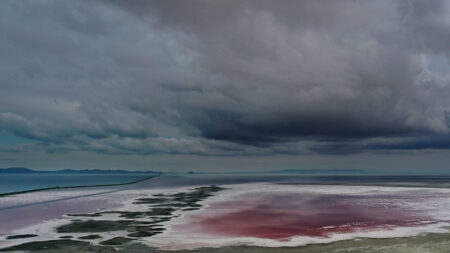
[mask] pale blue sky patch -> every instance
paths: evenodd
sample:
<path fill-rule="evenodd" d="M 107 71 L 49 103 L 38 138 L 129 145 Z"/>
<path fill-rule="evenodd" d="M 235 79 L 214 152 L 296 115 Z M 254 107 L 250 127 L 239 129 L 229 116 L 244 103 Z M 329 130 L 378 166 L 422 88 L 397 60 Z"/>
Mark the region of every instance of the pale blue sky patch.
<path fill-rule="evenodd" d="M 21 137 L 19 137 L 14 135 L 4 134 L 0 134 L 0 145 L 14 145 L 27 143 L 31 143 L 32 141 L 28 139 Z"/>

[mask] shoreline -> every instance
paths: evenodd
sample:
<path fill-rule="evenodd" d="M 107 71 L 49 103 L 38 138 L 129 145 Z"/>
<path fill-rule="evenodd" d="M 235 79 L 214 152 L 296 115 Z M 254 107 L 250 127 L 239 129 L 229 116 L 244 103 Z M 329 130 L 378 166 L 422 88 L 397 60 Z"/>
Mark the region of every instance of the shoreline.
<path fill-rule="evenodd" d="M 69 252 L 80 252 L 80 251 L 93 253 L 110 252 L 123 253 L 131 251 L 137 253 L 151 252 L 154 253 L 177 253 L 188 252 L 207 253 L 211 252 L 222 253 L 232 253 L 236 252 L 257 253 L 316 253 L 325 252 L 335 253 L 344 251 L 351 253 L 357 253 L 362 251 L 367 252 L 394 252 L 411 252 L 411 250 L 419 248 L 426 249 L 431 253 L 444 253 L 450 246 L 450 231 L 442 233 L 430 232 L 426 232 L 415 235 L 383 238 L 359 237 L 329 242 L 311 243 L 299 246 L 290 246 L 272 247 L 242 244 L 226 245 L 218 247 L 202 247 L 187 249 L 165 249 L 154 246 L 147 245 L 141 242 L 127 242 L 121 245 L 111 246 L 105 245 L 91 244 L 81 238 L 74 238 L 38 241 L 31 241 L 19 245 L 0 248 L 0 252 L 14 252 L 18 251 L 35 252 L 41 252 L 42 248 L 52 244 L 54 247 L 45 251 L 46 253 Z M 55 246 L 59 241 L 61 243 Z"/>
<path fill-rule="evenodd" d="M 445 252 L 439 250 L 446 250 L 450 244 L 450 229 L 447 233 L 425 232 L 417 235 L 393 237 L 384 238 L 360 237 L 329 242 L 318 243 L 314 243 L 298 246 L 290 246 L 272 247 L 252 245 L 229 245 L 218 247 L 203 247 L 190 249 L 170 250 L 157 249 L 149 252 L 159 253 L 168 252 L 174 253 L 183 252 L 200 252 L 204 253 L 209 252 L 225 253 L 232 252 L 242 252 L 285 253 L 302 253 L 337 252 L 357 252 L 362 249 L 366 250 L 375 250 L 372 247 L 384 248 L 385 252 L 396 252 L 398 251 L 385 251 L 388 250 L 399 250 L 398 252 L 405 252 L 403 248 L 413 248 L 418 245 L 413 245 L 415 244 L 424 245 L 434 243 L 431 247 L 435 247 L 437 252 Z M 126 248 L 124 250 L 118 252 L 126 252 Z"/>

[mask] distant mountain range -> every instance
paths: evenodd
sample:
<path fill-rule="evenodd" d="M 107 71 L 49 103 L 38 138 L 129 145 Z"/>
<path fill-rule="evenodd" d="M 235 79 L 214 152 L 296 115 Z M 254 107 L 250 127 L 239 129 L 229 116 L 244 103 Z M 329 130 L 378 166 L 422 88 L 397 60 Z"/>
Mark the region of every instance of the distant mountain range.
<path fill-rule="evenodd" d="M 37 172 L 26 168 L 20 167 L 14 167 L 10 168 L 0 168 L 0 173 L 34 173 Z"/>
<path fill-rule="evenodd" d="M 351 174 L 349 175 L 356 174 L 366 174 L 373 173 L 373 172 L 365 170 L 359 169 L 285 169 L 283 170 L 261 171 L 234 171 L 226 172 L 228 171 L 220 172 L 198 172 L 190 171 L 186 173 L 188 174 L 334 174 Z"/>
<path fill-rule="evenodd" d="M 330 173 L 331 174 L 335 173 L 340 174 L 345 174 L 350 173 L 348 174 L 356 173 L 360 173 L 367 172 L 366 170 L 358 169 L 288 169 L 284 170 L 272 171 L 268 173 L 292 173 L 311 174 L 326 174 Z"/>
<path fill-rule="evenodd" d="M 37 173 L 68 173 L 66 174 L 75 173 L 80 173 L 101 174 L 122 174 L 120 173 L 126 174 L 135 173 L 156 174 L 162 174 L 162 172 L 152 171 L 137 171 L 115 170 L 101 170 L 97 169 L 89 170 L 76 170 L 68 169 L 53 171 L 42 171 L 32 170 L 27 168 L 21 167 L 13 167 L 9 168 L 0 168 L 0 174 L 3 173 L 22 173 L 26 174 Z"/>
<path fill-rule="evenodd" d="M 239 171 L 229 172 L 225 171 L 219 172 L 198 172 L 190 171 L 186 174 L 362 174 L 369 173 L 369 171 L 358 169 L 287 169 L 285 170 L 262 171 L 260 172 Z M 81 173 L 88 174 L 86 173 L 95 174 L 129 174 L 133 173 L 152 174 L 163 174 L 163 172 L 155 171 L 138 171 L 116 170 L 101 170 L 97 169 L 87 170 L 78 170 L 68 169 L 53 171 L 44 171 L 32 170 L 27 168 L 21 167 L 12 167 L 10 168 L 0 168 L 0 174 L 5 173 L 20 173 L 24 174 L 37 173 L 65 173 L 70 174 Z M 171 173 L 164 173 L 167 174 L 173 174 Z"/>

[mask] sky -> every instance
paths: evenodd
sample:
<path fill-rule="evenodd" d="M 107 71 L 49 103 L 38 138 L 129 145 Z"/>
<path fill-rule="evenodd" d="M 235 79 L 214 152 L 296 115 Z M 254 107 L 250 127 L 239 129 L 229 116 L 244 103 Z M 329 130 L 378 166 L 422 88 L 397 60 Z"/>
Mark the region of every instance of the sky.
<path fill-rule="evenodd" d="M 325 1 L 308 0 L 300 1 L 194 0 L 190 1 L 86 0 L 2 0 L 0 6 L 0 167 L 24 166 L 44 170 L 67 169 L 146 169 L 168 171 L 225 171 L 291 169 L 360 169 L 393 173 L 450 173 L 450 1 L 441 0 L 379 1 L 335 0 Z"/>

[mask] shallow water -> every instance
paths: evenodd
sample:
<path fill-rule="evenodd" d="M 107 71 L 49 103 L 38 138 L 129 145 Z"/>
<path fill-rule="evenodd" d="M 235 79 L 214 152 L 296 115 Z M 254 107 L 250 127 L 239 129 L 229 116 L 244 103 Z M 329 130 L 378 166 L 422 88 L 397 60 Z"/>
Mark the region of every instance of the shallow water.
<path fill-rule="evenodd" d="M 356 230 L 362 231 L 386 227 L 409 226 L 417 226 L 425 224 L 432 224 L 440 221 L 426 215 L 420 210 L 410 210 L 396 206 L 393 202 L 404 201 L 408 196 L 395 195 L 381 196 L 361 196 L 332 194 L 317 194 L 297 192 L 298 193 L 267 193 L 234 200 L 225 200 L 221 203 L 216 203 L 209 206 L 206 211 L 198 213 L 191 222 L 185 225 L 191 229 L 195 227 L 204 232 L 232 236 L 240 236 L 273 239 L 278 240 L 287 240 L 293 236 L 327 237 L 331 234 L 340 233 L 350 233 Z M 417 197 L 415 201 L 420 201 L 421 197 Z M 367 199 L 371 199 L 371 204 Z"/>
<path fill-rule="evenodd" d="M 132 182 L 149 177 L 149 175 L 137 173 L 138 174 L 109 174 L 103 173 L 99 174 L 83 173 L 34 173 L 30 174 L 18 173 L 2 173 L 0 176 L 0 194 L 48 188 L 59 187 L 87 186 L 98 185 L 120 184 Z"/>

